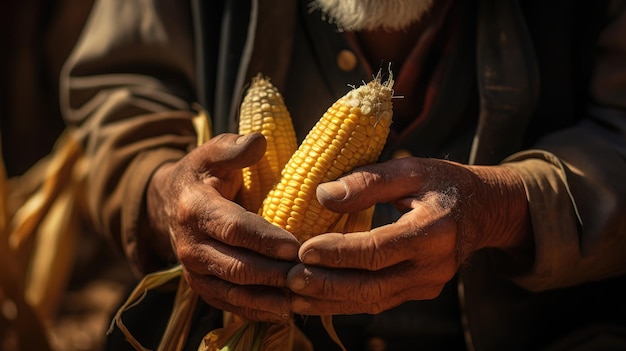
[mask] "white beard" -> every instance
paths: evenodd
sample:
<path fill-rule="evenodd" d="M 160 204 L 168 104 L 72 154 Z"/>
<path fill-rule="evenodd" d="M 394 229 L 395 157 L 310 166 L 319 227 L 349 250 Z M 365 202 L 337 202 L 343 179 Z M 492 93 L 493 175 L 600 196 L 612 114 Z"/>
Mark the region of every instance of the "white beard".
<path fill-rule="evenodd" d="M 419 20 L 422 16 L 430 10 L 432 6 L 433 0 L 316 0 L 311 3 L 311 7 L 315 9 L 319 8 L 331 23 L 335 23 L 339 29 L 352 31 L 384 29 L 387 30 L 400 30 Z"/>

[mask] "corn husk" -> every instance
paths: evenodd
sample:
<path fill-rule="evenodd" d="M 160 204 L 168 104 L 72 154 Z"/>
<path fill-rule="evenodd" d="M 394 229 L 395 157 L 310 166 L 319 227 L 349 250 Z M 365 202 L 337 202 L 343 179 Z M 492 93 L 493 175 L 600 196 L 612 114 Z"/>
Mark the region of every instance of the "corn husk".
<path fill-rule="evenodd" d="M 26 300 L 24 296 L 24 274 L 21 266 L 17 264 L 16 254 L 9 247 L 9 226 L 11 215 L 8 202 L 9 186 L 0 141 L 0 266 L 3 270 L 0 276 L 0 304 L 3 308 L 0 317 L 0 344 L 5 345 L 13 343 L 16 348 L 22 350 L 36 350 L 47 351 L 51 350 L 44 325 L 36 312 Z"/>
<path fill-rule="evenodd" d="M 11 220 L 9 242 L 10 248 L 15 254 L 24 271 L 24 292 L 26 300 L 37 312 L 43 321 L 48 321 L 54 318 L 66 289 L 74 261 L 75 246 L 82 216 L 80 199 L 83 195 L 87 165 L 78 139 L 69 128 L 60 136 L 45 165 L 45 172 L 38 190 L 29 197 L 18 209 Z M 26 172 L 39 172 L 40 168 L 33 168 Z"/>
<path fill-rule="evenodd" d="M 126 338 L 129 343 L 138 351 L 149 351 L 134 337 L 132 333 L 123 322 L 123 313 L 140 303 L 149 291 L 157 289 L 163 286 L 173 280 L 179 279 L 177 292 L 168 323 L 159 344 L 158 350 L 171 351 L 180 350 L 184 347 L 191 324 L 198 297 L 188 286 L 182 276 L 182 268 L 179 264 L 169 269 L 148 274 L 140 281 L 128 297 L 124 304 L 119 308 L 114 317 L 109 328 L 108 333 L 113 331 L 114 326 L 117 326 Z"/>

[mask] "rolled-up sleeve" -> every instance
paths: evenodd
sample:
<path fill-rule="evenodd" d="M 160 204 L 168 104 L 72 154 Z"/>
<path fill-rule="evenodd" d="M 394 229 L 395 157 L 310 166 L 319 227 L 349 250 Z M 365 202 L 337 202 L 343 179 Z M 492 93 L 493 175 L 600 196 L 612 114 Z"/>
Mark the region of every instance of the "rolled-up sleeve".
<path fill-rule="evenodd" d="M 195 134 L 191 120 L 193 113 L 189 105 L 195 100 L 193 89 L 194 83 L 193 41 L 189 9 L 177 1 L 102 0 L 96 1 L 80 38 L 62 70 L 61 79 L 61 103 L 64 117 L 68 125 L 77 129 L 84 142 L 85 151 L 90 163 L 87 184 L 88 212 L 95 228 L 112 239 L 125 253 L 139 274 L 156 269 L 167 262 L 171 253 L 151 252 L 149 241 L 150 236 L 140 219 L 144 212 L 144 192 L 151 175 L 160 164 L 181 158 L 195 143 Z"/>
<path fill-rule="evenodd" d="M 526 188 L 534 238 L 534 261 L 530 271 L 511 279 L 519 285 L 534 291 L 571 286 L 626 273 L 626 224 L 625 213 L 626 186 L 626 166 L 622 157 L 614 152 L 611 156 L 603 157 L 603 163 L 593 158 L 603 154 L 593 153 L 587 148 L 585 153 L 573 151 L 575 157 L 568 157 L 565 152 L 556 151 L 552 153 L 544 150 L 528 151 L 514 155 L 506 161 L 509 167 L 514 167 L 522 177 Z M 563 138 L 574 137 L 575 131 L 564 133 Z M 606 174 L 598 163 L 610 169 Z M 582 162 L 582 169 L 576 166 Z"/>
<path fill-rule="evenodd" d="M 569 286 L 619 275 L 626 274 L 626 1 L 612 1 L 609 10 L 610 21 L 600 34 L 590 90 L 590 102 L 585 118 L 576 126 L 545 137 L 536 146 L 537 150 L 525 151 L 512 156 L 505 160 L 508 166 L 516 168 L 523 178 L 526 186 L 535 244 L 535 259 L 532 269 L 526 274 L 511 278 L 520 285 L 534 291 Z"/>

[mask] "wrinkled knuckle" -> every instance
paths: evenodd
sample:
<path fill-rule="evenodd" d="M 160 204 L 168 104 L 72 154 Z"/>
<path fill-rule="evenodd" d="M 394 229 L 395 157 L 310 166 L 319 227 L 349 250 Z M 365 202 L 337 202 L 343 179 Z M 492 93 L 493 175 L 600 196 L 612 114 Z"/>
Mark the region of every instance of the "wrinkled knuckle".
<path fill-rule="evenodd" d="M 373 301 L 382 301 L 385 290 L 385 286 L 381 282 L 374 280 L 368 280 L 358 289 L 358 293 L 355 292 L 354 296 L 356 296 L 359 301 L 363 303 L 370 303 Z"/>
<path fill-rule="evenodd" d="M 197 201 L 192 197 L 186 189 L 180 196 L 175 211 L 172 215 L 175 222 L 182 226 L 187 227 L 194 222 L 193 220 L 198 208 Z"/>
<path fill-rule="evenodd" d="M 191 266 L 195 261 L 195 258 L 194 251 L 190 246 L 186 245 L 181 245 L 176 247 L 176 254 L 182 266 L 187 267 Z"/>
<path fill-rule="evenodd" d="M 371 255 L 364 255 L 363 259 L 362 266 L 372 271 L 377 271 L 386 267 L 387 265 L 387 258 L 384 250 L 381 243 L 375 238 L 377 237 L 372 237 L 371 249 L 369 250 Z"/>
<path fill-rule="evenodd" d="M 239 231 L 239 225 L 236 218 L 229 218 L 228 220 L 224 220 L 220 221 L 220 225 L 212 227 L 214 231 L 213 233 L 219 241 L 232 242 L 232 239 L 236 238 Z"/>
<path fill-rule="evenodd" d="M 241 216 L 228 216 L 221 227 L 221 238 L 241 238 L 241 240 L 248 240 L 251 238 L 245 235 L 247 223 L 247 219 Z"/>
<path fill-rule="evenodd" d="M 373 292 L 374 295 L 372 297 L 373 300 L 382 301 L 384 301 L 387 296 L 388 298 L 387 292 L 390 288 L 391 287 L 387 284 L 382 283 L 378 281 L 375 281 L 375 285 L 374 283 L 375 288 Z"/>
<path fill-rule="evenodd" d="M 386 171 L 380 173 L 368 172 L 358 172 L 358 176 L 354 178 L 354 181 L 360 188 L 367 189 L 377 184 L 384 182 L 387 177 L 386 175 Z"/>
<path fill-rule="evenodd" d="M 376 249 L 372 254 L 370 260 L 368 264 L 370 270 L 377 271 L 386 267 L 386 258 L 383 253 L 382 250 Z"/>
<path fill-rule="evenodd" d="M 229 278 L 228 280 L 234 283 L 241 284 L 246 283 L 248 275 L 246 271 L 244 263 L 238 260 L 232 260 L 228 265 L 225 270 Z"/>

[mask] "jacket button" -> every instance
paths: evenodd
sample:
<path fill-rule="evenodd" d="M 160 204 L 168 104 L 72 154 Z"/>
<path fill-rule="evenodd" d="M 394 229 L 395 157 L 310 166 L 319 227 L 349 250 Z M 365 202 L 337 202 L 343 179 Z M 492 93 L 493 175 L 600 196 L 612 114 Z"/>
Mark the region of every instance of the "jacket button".
<path fill-rule="evenodd" d="M 357 63 L 357 58 L 355 54 L 351 51 L 346 49 L 347 50 L 342 50 L 338 53 L 337 58 L 337 64 L 340 69 L 344 71 L 350 71 L 354 69 L 356 67 Z"/>
<path fill-rule="evenodd" d="M 379 337 L 372 337 L 367 340 L 366 350 L 369 351 L 383 351 L 387 350 L 387 344 L 384 339 L 383 339 Z"/>

